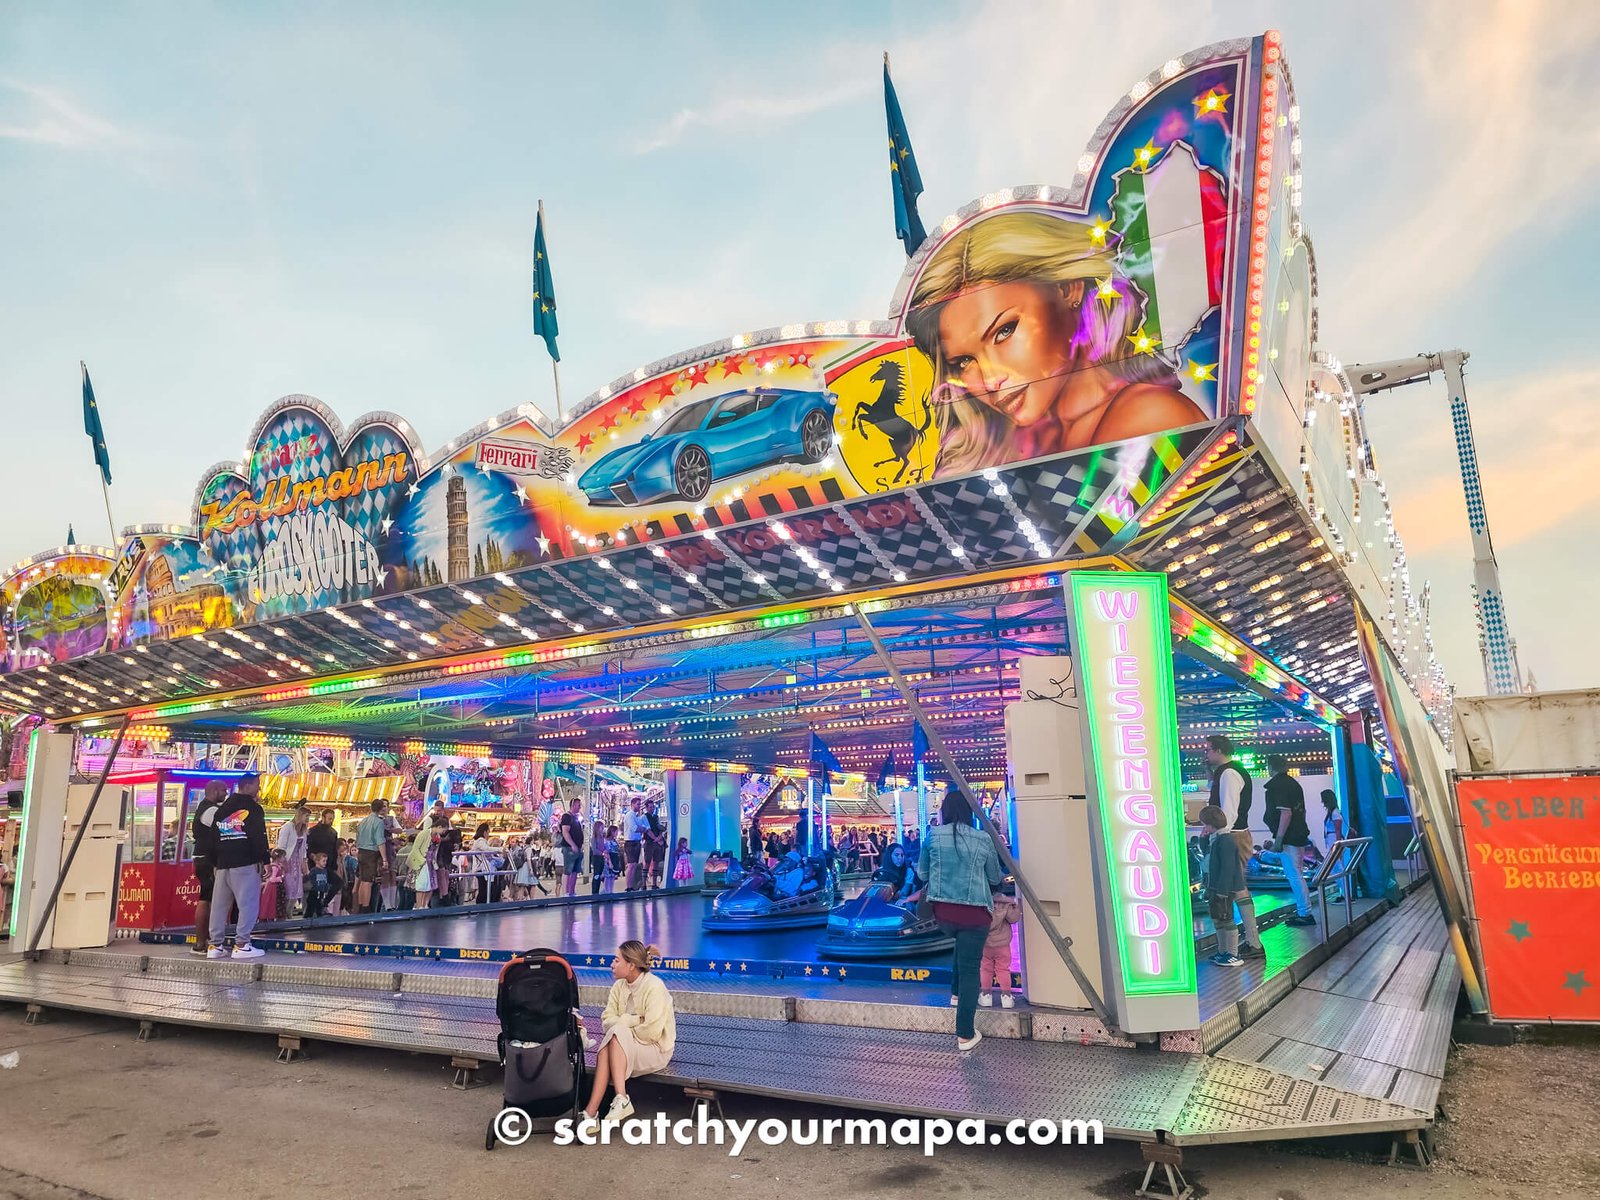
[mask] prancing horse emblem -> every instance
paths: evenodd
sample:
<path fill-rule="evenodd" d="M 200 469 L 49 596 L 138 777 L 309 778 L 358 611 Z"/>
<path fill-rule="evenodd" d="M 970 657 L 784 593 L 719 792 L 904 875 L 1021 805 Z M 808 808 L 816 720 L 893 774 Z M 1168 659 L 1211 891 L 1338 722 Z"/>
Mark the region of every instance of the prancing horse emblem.
<path fill-rule="evenodd" d="M 927 477 L 927 467 L 920 464 L 913 466 L 912 458 L 923 444 L 933 421 L 932 408 L 924 404 L 919 425 L 899 413 L 899 406 L 905 398 L 904 370 L 898 362 L 887 358 L 870 377 L 881 384 L 876 399 L 863 402 L 856 407 L 852 420 L 853 431 L 860 436 L 864 426 L 871 426 L 888 440 L 892 456 L 872 464 L 875 469 L 897 463 L 897 469 L 888 484 L 921 483 Z"/>

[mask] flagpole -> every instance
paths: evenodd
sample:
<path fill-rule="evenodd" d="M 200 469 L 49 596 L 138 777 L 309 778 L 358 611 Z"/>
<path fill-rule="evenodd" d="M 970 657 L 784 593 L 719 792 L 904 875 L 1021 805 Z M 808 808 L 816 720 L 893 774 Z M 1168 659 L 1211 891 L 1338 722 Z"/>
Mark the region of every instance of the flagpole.
<path fill-rule="evenodd" d="M 109 499 L 109 490 L 101 474 L 102 490 L 111 538 L 110 545 L 115 553 L 118 543 L 118 537 Z"/>
<path fill-rule="evenodd" d="M 564 413 L 562 404 L 558 361 L 552 356 L 552 368 L 558 421 L 558 425 L 564 423 Z M 540 224 L 542 225 L 544 217 L 542 198 L 538 203 L 537 211 Z"/>
<path fill-rule="evenodd" d="M 109 498 L 109 490 L 105 478 L 106 470 L 100 466 L 97 457 L 97 469 L 101 479 L 102 491 L 110 535 L 110 545 L 114 552 L 118 544 L 118 538 Z M 81 378 L 87 394 L 88 380 L 86 362 L 80 359 L 80 368 Z"/>

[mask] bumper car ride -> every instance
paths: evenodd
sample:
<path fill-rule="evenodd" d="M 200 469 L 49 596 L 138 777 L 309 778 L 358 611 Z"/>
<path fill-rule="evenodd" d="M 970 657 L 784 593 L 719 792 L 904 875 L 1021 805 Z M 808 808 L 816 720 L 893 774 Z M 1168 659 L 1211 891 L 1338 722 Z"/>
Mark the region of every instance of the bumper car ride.
<path fill-rule="evenodd" d="M 820 857 L 803 860 L 791 853 L 771 873 L 759 867 L 746 873 L 738 885 L 717 895 L 702 922 L 703 930 L 715 932 L 740 932 L 821 925 L 827 922 L 830 910 L 838 899 L 837 881 Z"/>
<path fill-rule="evenodd" d="M 867 887 L 861 894 L 841 904 L 828 914 L 827 934 L 818 945 L 819 956 L 830 959 L 870 959 L 933 954 L 950 950 L 955 942 L 930 918 L 920 918 L 914 908 L 897 903 L 891 899 L 894 890 L 888 885 L 877 883 Z"/>
<path fill-rule="evenodd" d="M 721 892 L 736 887 L 743 880 L 745 873 L 739 861 L 730 855 L 713 853 L 707 856 L 702 873 L 702 891 L 709 893 Z"/>

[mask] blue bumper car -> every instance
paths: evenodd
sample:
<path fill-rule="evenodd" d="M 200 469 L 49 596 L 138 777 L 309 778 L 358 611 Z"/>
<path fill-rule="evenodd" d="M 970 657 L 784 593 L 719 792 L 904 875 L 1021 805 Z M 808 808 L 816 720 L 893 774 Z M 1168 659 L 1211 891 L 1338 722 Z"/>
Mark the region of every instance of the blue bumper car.
<path fill-rule="evenodd" d="M 712 932 L 754 932 L 771 929 L 801 927 L 825 924 L 838 896 L 837 880 L 823 858 L 803 858 L 791 852 L 771 872 L 760 866 L 747 872 L 737 886 L 716 896 L 707 915 L 703 918 L 702 929 Z"/>
<path fill-rule="evenodd" d="M 889 882 L 875 879 L 857 896 L 840 904 L 828 914 L 827 934 L 818 945 L 819 957 L 841 960 L 865 960 L 934 954 L 950 950 L 955 940 L 945 934 L 931 917 L 920 917 L 914 905 L 897 902 L 897 889 Z"/>
<path fill-rule="evenodd" d="M 714 852 L 707 855 L 702 872 L 702 891 L 708 893 L 721 892 L 738 886 L 745 874 L 742 864 L 733 855 L 722 852 Z"/>

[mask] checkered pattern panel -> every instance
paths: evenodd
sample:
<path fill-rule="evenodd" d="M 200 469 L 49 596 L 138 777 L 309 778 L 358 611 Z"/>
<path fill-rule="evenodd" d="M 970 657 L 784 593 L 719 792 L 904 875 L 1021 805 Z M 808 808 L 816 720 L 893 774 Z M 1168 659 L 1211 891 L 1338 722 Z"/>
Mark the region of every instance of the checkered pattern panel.
<path fill-rule="evenodd" d="M 1018 527 L 1016 519 L 981 477 L 972 476 L 938 483 L 919 489 L 921 496 L 966 551 L 973 566 L 998 565 L 1036 557 L 1031 544 Z"/>
<path fill-rule="evenodd" d="M 921 511 L 908 497 L 899 496 L 854 502 L 847 508 L 891 566 L 886 572 L 874 561 L 872 566 L 879 569 L 880 577 L 892 578 L 897 570 L 911 579 L 931 578 L 964 570 L 964 566 L 956 559 L 943 538 L 926 520 Z"/>
<path fill-rule="evenodd" d="M 774 597 L 751 579 L 741 566 L 724 555 L 718 547 L 708 542 L 704 543 L 693 551 L 686 549 L 682 561 L 684 566 L 698 575 L 702 583 L 729 608 L 740 608 L 774 603 Z"/>

